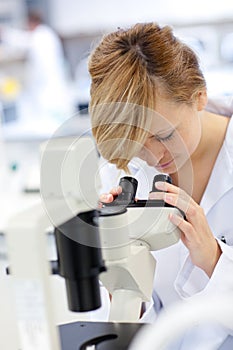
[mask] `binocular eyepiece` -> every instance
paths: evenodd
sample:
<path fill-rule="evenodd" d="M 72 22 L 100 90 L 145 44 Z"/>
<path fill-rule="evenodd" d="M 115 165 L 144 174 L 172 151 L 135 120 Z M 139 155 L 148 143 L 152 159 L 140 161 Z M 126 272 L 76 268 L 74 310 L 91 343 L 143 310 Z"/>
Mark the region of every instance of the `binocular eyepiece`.
<path fill-rule="evenodd" d="M 108 205 L 115 205 L 113 206 L 120 205 L 133 205 L 133 204 L 142 202 L 143 201 L 138 201 L 136 202 L 135 198 L 137 190 L 138 185 L 138 181 L 134 178 L 129 176 L 126 176 L 121 178 L 119 184 L 122 188 L 122 192 L 115 198 L 113 202 Z M 151 193 L 152 192 L 162 192 L 155 187 L 155 183 L 159 181 L 165 182 L 172 183 L 171 177 L 169 175 L 165 174 L 159 174 L 154 176 Z"/>

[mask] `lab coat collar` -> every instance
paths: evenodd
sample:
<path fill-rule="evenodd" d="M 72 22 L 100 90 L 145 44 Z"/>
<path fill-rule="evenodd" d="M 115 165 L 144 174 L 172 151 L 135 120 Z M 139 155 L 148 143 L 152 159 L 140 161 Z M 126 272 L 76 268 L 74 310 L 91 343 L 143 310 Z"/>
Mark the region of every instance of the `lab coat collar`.
<path fill-rule="evenodd" d="M 206 214 L 210 211 L 210 210 L 221 197 L 228 191 L 233 188 L 233 118 L 231 118 L 223 145 L 220 151 L 215 164 L 208 184 L 203 196 L 200 204 L 203 208 Z"/>

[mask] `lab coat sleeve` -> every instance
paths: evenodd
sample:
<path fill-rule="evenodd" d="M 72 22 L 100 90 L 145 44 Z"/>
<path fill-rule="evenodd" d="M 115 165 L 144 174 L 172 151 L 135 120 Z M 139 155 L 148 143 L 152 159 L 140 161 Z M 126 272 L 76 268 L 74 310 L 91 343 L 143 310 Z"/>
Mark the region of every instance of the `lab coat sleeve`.
<path fill-rule="evenodd" d="M 219 298 L 227 293 L 233 293 L 233 247 L 229 246 L 219 240 L 218 242 L 222 250 L 222 253 L 210 279 L 201 269 L 200 269 L 192 264 L 189 254 L 186 258 L 184 263 L 175 280 L 175 288 L 182 299 L 198 296 L 215 296 Z M 233 335 L 233 329 L 227 329 L 219 324 L 211 325 L 203 325 L 200 323 L 186 334 L 183 339 L 181 349 L 188 349 L 192 350 L 197 349 L 220 349 L 222 344 L 229 335 Z"/>
<path fill-rule="evenodd" d="M 186 258 L 184 263 L 179 272 L 175 281 L 175 287 L 180 296 L 184 299 L 193 295 L 199 294 L 217 296 L 229 292 L 233 292 L 233 247 L 226 244 L 218 240 L 222 253 L 210 279 L 204 272 L 204 271 L 192 264 L 189 254 Z"/>

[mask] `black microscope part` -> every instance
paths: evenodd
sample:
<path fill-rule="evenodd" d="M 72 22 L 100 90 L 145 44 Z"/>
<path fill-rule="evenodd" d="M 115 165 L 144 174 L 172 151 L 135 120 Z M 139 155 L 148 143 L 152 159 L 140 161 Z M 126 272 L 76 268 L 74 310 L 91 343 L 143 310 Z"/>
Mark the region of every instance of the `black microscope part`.
<path fill-rule="evenodd" d="M 129 176 L 125 176 L 120 179 L 119 186 L 121 186 L 122 190 L 122 191 L 119 195 L 115 197 L 114 201 L 110 203 L 102 203 L 104 207 L 111 207 L 115 206 L 119 207 L 119 209 L 123 210 L 129 205 L 131 205 L 135 203 L 135 198 L 137 190 L 138 182 L 135 178 Z M 112 214 L 114 214 L 113 211 Z"/>
<path fill-rule="evenodd" d="M 157 174 L 159 175 L 155 175 L 153 181 L 152 188 L 151 192 L 163 192 L 163 191 L 156 188 L 155 185 L 156 182 L 167 182 L 171 184 L 172 184 L 172 180 L 170 176 L 166 174 Z"/>
<path fill-rule="evenodd" d="M 129 203 L 127 204 L 134 203 L 137 189 L 138 183 L 138 181 L 134 178 L 129 176 L 125 176 L 120 179 L 119 186 L 123 187 L 122 188 L 122 191 L 118 196 L 116 200 L 119 202 L 124 201 L 122 202 L 127 202 Z"/>
<path fill-rule="evenodd" d="M 135 199 L 137 190 L 138 182 L 135 178 L 129 176 L 121 177 L 119 184 L 122 188 L 122 193 L 115 198 L 113 202 L 109 203 L 103 203 L 103 207 L 100 211 L 100 216 L 113 215 L 117 215 L 123 212 L 124 209 L 128 207 L 173 207 L 168 204 L 163 200 L 152 200 L 148 199 L 138 200 Z M 159 174 L 154 176 L 152 187 L 152 192 L 158 192 L 159 190 L 155 188 L 155 182 L 159 181 L 163 181 L 167 182 L 172 183 L 170 176 L 166 174 Z M 111 208 L 115 207 L 114 212 Z"/>
<path fill-rule="evenodd" d="M 58 271 L 61 276 L 65 278 L 68 302 L 69 309 L 72 311 L 83 312 L 94 310 L 101 306 L 99 279 L 99 274 L 106 270 L 102 257 L 99 238 L 99 231 L 95 220 L 98 215 L 97 211 L 88 211 L 90 212 L 81 213 L 55 229 L 55 235 L 58 260 Z"/>

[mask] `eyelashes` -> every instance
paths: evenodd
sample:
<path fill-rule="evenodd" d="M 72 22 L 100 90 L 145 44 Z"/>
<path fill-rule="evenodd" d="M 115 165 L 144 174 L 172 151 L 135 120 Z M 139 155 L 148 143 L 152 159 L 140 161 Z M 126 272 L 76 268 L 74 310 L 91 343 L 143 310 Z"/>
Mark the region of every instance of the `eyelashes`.
<path fill-rule="evenodd" d="M 166 136 L 162 137 L 157 135 L 154 136 L 157 141 L 163 142 L 170 141 L 174 136 L 174 129 L 171 133 Z"/>

